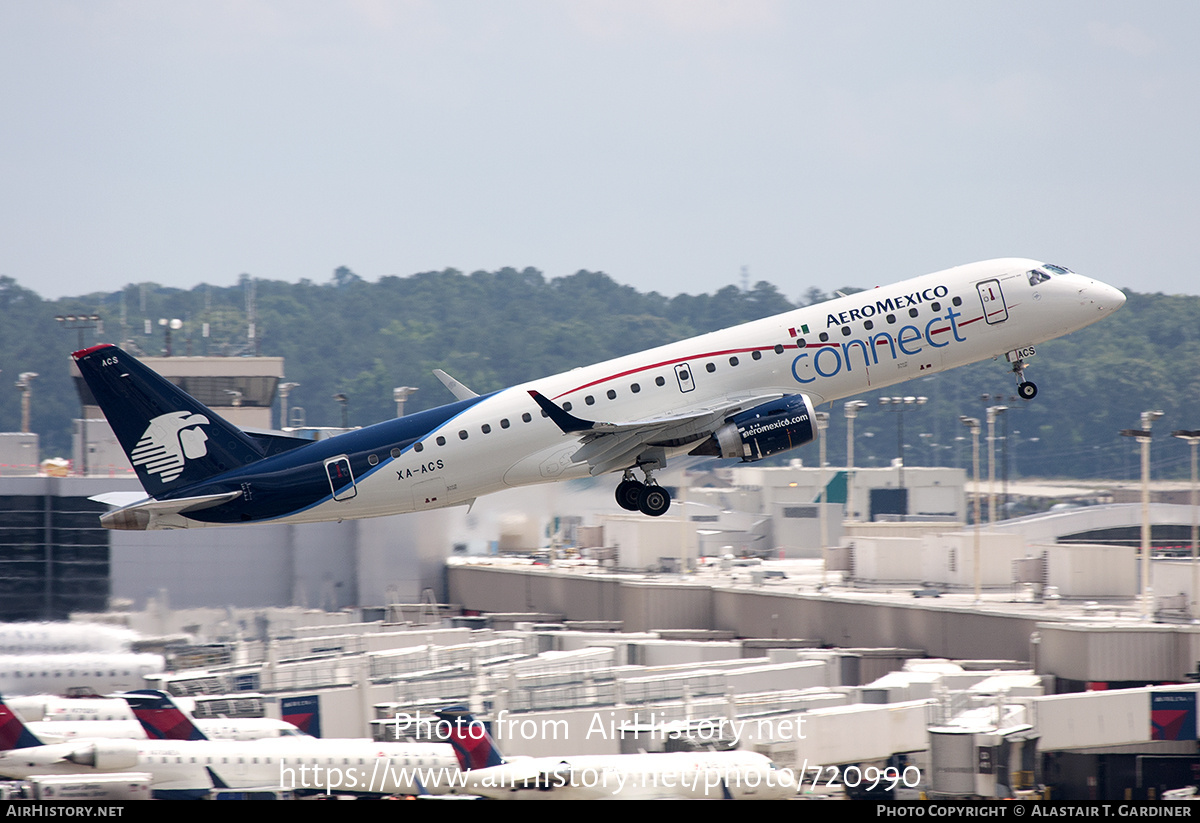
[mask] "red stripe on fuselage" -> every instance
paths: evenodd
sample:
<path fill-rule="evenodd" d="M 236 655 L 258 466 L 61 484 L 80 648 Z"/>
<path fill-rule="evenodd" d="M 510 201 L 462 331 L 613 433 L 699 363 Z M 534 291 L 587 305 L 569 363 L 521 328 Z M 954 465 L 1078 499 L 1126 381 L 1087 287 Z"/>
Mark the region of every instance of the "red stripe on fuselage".
<path fill-rule="evenodd" d="M 551 398 L 556 400 L 576 392 L 620 378 L 669 365 L 674 365 L 704 358 L 735 354 L 751 353 L 755 351 L 774 352 L 775 346 L 759 346 L 710 352 L 664 361 L 628 370 L 598 379 L 558 394 Z M 834 342 L 806 344 L 805 348 L 839 347 L 839 343 Z M 983 319 L 983 315 L 957 324 L 961 327 L 977 321 Z M 932 335 L 950 331 L 950 326 L 932 331 Z M 799 349 L 800 347 L 794 344 L 782 344 L 785 349 Z M 875 345 L 886 341 L 878 340 Z"/>

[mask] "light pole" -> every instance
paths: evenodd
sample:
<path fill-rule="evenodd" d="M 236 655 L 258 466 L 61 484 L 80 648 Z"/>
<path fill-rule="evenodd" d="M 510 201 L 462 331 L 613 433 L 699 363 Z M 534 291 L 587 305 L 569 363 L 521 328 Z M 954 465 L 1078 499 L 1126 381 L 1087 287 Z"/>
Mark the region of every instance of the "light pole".
<path fill-rule="evenodd" d="M 1150 579 L 1151 569 L 1150 557 L 1151 545 L 1151 533 L 1149 515 L 1149 489 L 1151 429 L 1153 421 L 1163 416 L 1163 411 L 1145 411 L 1140 415 L 1141 430 L 1121 430 L 1120 435 L 1135 438 L 1140 445 L 1141 457 L 1141 482 L 1142 488 L 1141 501 L 1142 515 L 1141 534 L 1142 570 L 1142 619 L 1148 621 L 1152 618 L 1152 609 L 1153 586 Z"/>
<path fill-rule="evenodd" d="M 844 411 L 847 424 L 847 479 L 848 483 L 847 492 L 847 519 L 852 521 L 856 520 L 857 511 L 854 505 L 855 477 L 854 444 L 854 422 L 860 409 L 867 407 L 869 404 L 863 401 L 847 401 L 844 405 Z"/>
<path fill-rule="evenodd" d="M 55 320 L 63 324 L 65 329 L 78 331 L 77 350 L 81 350 L 85 347 L 84 342 L 84 331 L 90 329 L 97 329 L 97 334 L 103 334 L 103 323 L 99 314 L 77 315 L 55 316 Z"/>
<path fill-rule="evenodd" d="M 331 397 L 341 405 L 342 423 L 342 429 L 348 429 L 348 396 L 343 393 L 337 393 Z"/>
<path fill-rule="evenodd" d="M 1007 406 L 991 406 L 986 409 L 986 415 L 988 430 L 989 497 L 988 518 L 989 527 L 995 522 L 996 493 L 995 488 L 995 426 L 996 416 L 1007 410 Z"/>
<path fill-rule="evenodd" d="M 283 382 L 278 385 L 278 389 L 281 401 L 281 410 L 280 429 L 288 428 L 288 400 L 290 392 L 301 385 L 295 382 Z"/>
<path fill-rule="evenodd" d="M 418 387 L 404 386 L 402 387 L 397 387 L 393 389 L 393 398 L 396 403 L 396 418 L 404 417 L 404 409 L 407 398 L 414 393 L 419 390 Z"/>
<path fill-rule="evenodd" d="M 1198 537 L 1200 537 L 1200 508 L 1198 508 L 1198 480 L 1197 447 L 1200 442 L 1200 430 L 1177 430 L 1172 432 L 1172 436 L 1185 441 L 1190 446 L 1191 464 L 1191 484 L 1190 503 L 1192 511 L 1191 537 L 1192 563 L 1191 616 L 1194 623 L 1200 621 L 1200 611 L 1197 607 L 1200 597 L 1200 556 L 1198 556 Z"/>
<path fill-rule="evenodd" d="M 980 421 L 976 418 L 961 416 L 960 420 L 971 432 L 973 444 L 973 465 L 974 487 L 973 503 L 974 519 L 974 567 L 975 603 L 978 604 L 981 600 L 980 538 L 981 517 L 980 504 L 979 471 L 979 435 L 981 430 Z"/>
<path fill-rule="evenodd" d="M 826 505 L 827 501 L 825 476 L 826 450 L 825 432 L 829 423 L 829 414 L 825 412 L 816 412 L 814 416 L 817 424 L 819 447 L 819 482 L 820 492 L 818 496 L 818 510 L 820 538 L 822 553 L 822 590 L 827 586 L 828 555 L 827 550 L 827 528 Z"/>
<path fill-rule="evenodd" d="M 161 317 L 158 321 L 159 326 L 163 327 L 165 332 L 165 341 L 164 356 L 171 358 L 172 354 L 171 331 L 182 329 L 183 321 L 177 318 L 168 319 Z"/>
<path fill-rule="evenodd" d="M 15 385 L 22 393 L 21 407 L 22 409 L 22 433 L 30 433 L 32 380 L 38 377 L 38 373 L 32 372 L 21 372 Z"/>
<path fill-rule="evenodd" d="M 78 334 L 77 349 L 81 351 L 84 347 L 84 330 L 95 329 L 98 335 L 103 335 L 103 324 L 101 316 L 97 314 L 91 315 L 76 315 L 56 316 L 55 320 L 61 323 L 65 329 L 76 330 Z M 87 420 L 88 416 L 86 406 L 81 397 L 80 437 L 81 441 L 80 454 L 80 465 L 81 475 L 88 475 L 88 458 L 89 446 Z"/>
<path fill-rule="evenodd" d="M 903 414 L 906 407 L 910 407 L 924 405 L 928 398 L 924 396 L 916 397 L 912 396 L 894 397 L 879 397 L 879 404 L 887 409 L 891 409 L 897 412 L 897 453 L 898 485 L 899 489 L 904 490 L 903 468 L 904 464 L 903 449 Z M 907 515 L 907 498 L 905 494 L 905 518 Z"/>

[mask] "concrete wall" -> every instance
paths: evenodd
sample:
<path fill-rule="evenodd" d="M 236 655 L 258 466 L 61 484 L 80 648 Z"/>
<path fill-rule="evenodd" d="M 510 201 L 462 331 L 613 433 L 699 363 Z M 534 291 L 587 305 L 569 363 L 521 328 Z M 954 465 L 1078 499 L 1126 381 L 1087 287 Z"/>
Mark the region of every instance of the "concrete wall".
<path fill-rule="evenodd" d="M 467 608 L 488 611 L 510 611 L 520 603 L 531 611 L 556 612 L 571 620 L 623 620 L 627 632 L 669 628 L 693 628 L 731 631 L 740 637 L 777 638 L 811 638 L 824 644 L 855 647 L 899 647 L 919 649 L 934 657 L 1029 660 L 1031 634 L 1044 615 L 1022 616 L 955 608 L 939 608 L 917 601 L 880 602 L 850 596 L 809 594 L 763 589 L 710 587 L 683 583 L 652 583 L 623 580 L 613 576 L 544 571 L 526 571 L 479 566 L 452 566 L 447 570 L 451 600 Z"/>

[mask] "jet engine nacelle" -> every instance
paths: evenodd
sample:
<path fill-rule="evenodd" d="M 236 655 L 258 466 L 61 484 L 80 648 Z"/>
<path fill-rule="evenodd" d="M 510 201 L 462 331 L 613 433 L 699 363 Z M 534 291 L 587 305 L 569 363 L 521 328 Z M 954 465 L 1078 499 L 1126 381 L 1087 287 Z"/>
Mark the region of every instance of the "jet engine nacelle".
<path fill-rule="evenodd" d="M 728 458 L 739 458 L 744 462 L 754 462 L 764 458 L 812 442 L 815 437 L 814 411 L 810 399 L 802 394 L 785 396 L 734 415 L 692 454 L 708 454 Z"/>
<path fill-rule="evenodd" d="M 89 767 L 101 772 L 110 772 L 129 771 L 138 765 L 138 748 L 135 742 L 127 740 L 114 740 L 97 739 L 75 748 L 66 759 L 75 764 Z"/>

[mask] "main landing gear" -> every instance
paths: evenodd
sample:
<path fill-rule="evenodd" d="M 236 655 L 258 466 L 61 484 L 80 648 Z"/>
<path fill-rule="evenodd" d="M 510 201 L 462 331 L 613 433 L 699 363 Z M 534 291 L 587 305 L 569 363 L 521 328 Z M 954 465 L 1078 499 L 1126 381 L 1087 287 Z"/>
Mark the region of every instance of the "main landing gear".
<path fill-rule="evenodd" d="M 615 492 L 616 502 L 624 509 L 631 511 L 640 511 L 648 516 L 657 517 L 666 513 L 670 506 L 671 498 L 668 492 L 657 484 L 650 470 L 645 470 L 646 481 L 644 483 L 635 479 L 632 469 L 627 469 Z"/>

